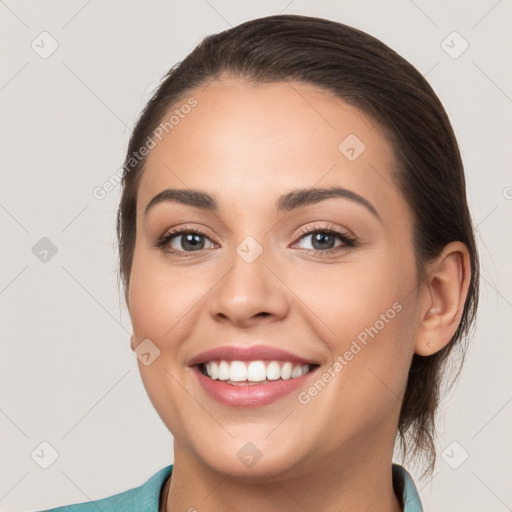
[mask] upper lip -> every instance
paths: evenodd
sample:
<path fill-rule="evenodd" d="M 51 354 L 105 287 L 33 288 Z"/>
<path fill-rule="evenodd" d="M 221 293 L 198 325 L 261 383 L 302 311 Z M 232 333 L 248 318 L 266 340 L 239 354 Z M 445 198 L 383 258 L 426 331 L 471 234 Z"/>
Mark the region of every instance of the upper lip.
<path fill-rule="evenodd" d="M 220 360 L 237 360 L 241 361 L 254 360 L 277 360 L 286 361 L 304 364 L 319 364 L 315 362 L 287 351 L 270 346 L 264 345 L 255 345 L 250 347 L 228 346 L 224 346 L 212 349 L 202 352 L 191 359 L 187 364 L 190 366 L 201 364 L 209 361 Z"/>

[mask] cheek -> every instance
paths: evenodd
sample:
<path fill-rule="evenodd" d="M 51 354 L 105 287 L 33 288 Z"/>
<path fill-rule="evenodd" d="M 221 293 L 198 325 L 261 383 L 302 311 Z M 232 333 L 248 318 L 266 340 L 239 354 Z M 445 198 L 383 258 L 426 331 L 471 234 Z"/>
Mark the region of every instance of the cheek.
<path fill-rule="evenodd" d="M 388 425 L 384 428 L 395 429 L 393 418 L 397 418 L 407 381 L 408 370 L 413 351 L 414 305 L 407 298 L 405 282 L 375 271 L 373 279 L 331 279 L 329 289 L 336 288 L 330 303 L 323 297 L 322 321 L 330 327 L 329 332 L 322 340 L 332 353 L 332 358 L 318 377 L 324 384 L 316 382 L 298 398 L 312 417 L 323 418 L 322 435 L 328 435 L 342 445 L 348 441 L 367 438 L 371 440 L 377 425 Z M 339 432 L 343 424 L 343 433 Z"/>
<path fill-rule="evenodd" d="M 129 298 L 129 309 L 136 346 L 148 338 L 159 349 L 158 356 L 147 366 L 139 360 L 138 365 L 143 384 L 150 400 L 163 421 L 172 432 L 180 434 L 180 426 L 187 424 L 187 418 L 182 416 L 187 409 L 187 398 L 178 382 L 181 378 L 179 373 L 182 362 L 177 358 L 179 341 L 189 336 L 193 329 L 190 312 L 192 304 L 197 303 L 197 287 L 183 287 L 181 282 L 176 282 L 176 271 L 168 272 L 159 265 L 152 255 L 141 250 L 134 253 L 130 279 Z"/>
<path fill-rule="evenodd" d="M 368 257 L 347 261 L 346 264 L 318 266 L 313 275 L 309 272 L 297 273 L 293 281 L 295 290 L 300 297 L 304 298 L 311 311 L 318 317 L 318 326 L 324 325 L 320 332 L 325 332 L 324 341 L 329 340 L 330 349 L 343 352 L 347 341 L 360 337 L 363 341 L 369 330 L 373 333 L 377 328 L 380 337 L 386 337 L 386 332 L 390 332 L 389 326 L 396 325 L 405 301 L 409 292 L 414 289 L 414 267 L 405 261 L 397 263 L 393 254 L 380 251 Z"/>
<path fill-rule="evenodd" d="M 201 298 L 201 287 L 197 281 L 190 282 L 190 286 L 184 286 L 183 277 L 187 270 L 172 269 L 157 257 L 157 258 L 142 251 L 135 251 L 130 280 L 129 299 L 129 309 L 136 340 L 140 342 L 142 339 L 149 338 L 162 350 L 171 343 L 172 339 L 184 334 L 187 324 L 187 316 Z"/>
<path fill-rule="evenodd" d="M 311 298 L 309 304 L 311 311 L 318 312 L 316 321 L 311 314 L 311 319 L 318 326 L 317 331 L 323 334 L 322 339 L 332 353 L 331 365 L 340 362 L 333 371 L 337 378 L 332 379 L 335 383 L 331 388 L 333 402 L 339 403 L 339 396 L 345 396 L 354 411 L 373 405 L 375 411 L 392 407 L 396 395 L 401 396 L 407 379 L 408 367 L 413 350 L 415 313 L 414 293 L 415 281 L 415 266 L 404 256 L 398 265 L 396 255 L 379 253 L 359 264 L 354 261 L 351 265 L 341 266 L 334 272 L 327 267 L 315 273 L 315 279 L 300 279 L 305 288 L 297 294 Z M 346 396 L 347 388 L 351 392 Z"/>

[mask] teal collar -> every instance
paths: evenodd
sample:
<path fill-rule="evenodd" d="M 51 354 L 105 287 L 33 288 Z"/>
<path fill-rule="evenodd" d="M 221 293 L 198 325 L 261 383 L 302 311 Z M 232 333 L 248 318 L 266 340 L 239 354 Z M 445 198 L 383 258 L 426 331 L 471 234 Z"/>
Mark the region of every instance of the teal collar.
<path fill-rule="evenodd" d="M 402 498 L 403 512 L 423 512 L 422 506 L 417 489 L 411 476 L 403 467 L 397 464 L 392 464 L 392 470 L 393 486 L 397 495 Z"/>

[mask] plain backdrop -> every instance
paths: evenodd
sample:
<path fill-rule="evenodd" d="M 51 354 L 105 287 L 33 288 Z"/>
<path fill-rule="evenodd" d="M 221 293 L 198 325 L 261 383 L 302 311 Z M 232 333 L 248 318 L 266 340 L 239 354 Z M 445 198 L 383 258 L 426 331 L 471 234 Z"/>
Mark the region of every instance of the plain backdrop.
<path fill-rule="evenodd" d="M 477 229 L 482 262 L 482 291 L 478 322 L 459 382 L 442 403 L 439 420 L 438 459 L 432 480 L 417 482 L 426 512 L 497 512 L 512 510 L 511 463 L 511 426 L 512 408 L 510 323 L 512 302 L 511 274 L 512 134 L 512 4 L 511 0 L 448 1 L 414 0 L 386 1 L 256 1 L 190 0 L 186 2 L 117 0 L 26 1 L 0 0 L 1 73 L 0 78 L 1 124 L 0 244 L 1 358 L 0 407 L 1 451 L 0 511 L 26 511 L 105 497 L 141 484 L 159 469 L 173 462 L 172 438 L 146 396 L 129 343 L 130 320 L 117 291 L 115 225 L 119 186 L 100 201 L 92 193 L 121 167 L 130 131 L 145 103 L 167 69 L 187 55 L 204 36 L 257 17 L 281 13 L 307 14 L 339 21 L 369 32 L 397 51 L 425 75 L 444 104 L 458 137 L 467 175 L 469 201 Z M 54 450 L 58 457 L 46 470 L 40 453 L 50 461 Z M 407 467 L 416 480 L 419 468 Z"/>

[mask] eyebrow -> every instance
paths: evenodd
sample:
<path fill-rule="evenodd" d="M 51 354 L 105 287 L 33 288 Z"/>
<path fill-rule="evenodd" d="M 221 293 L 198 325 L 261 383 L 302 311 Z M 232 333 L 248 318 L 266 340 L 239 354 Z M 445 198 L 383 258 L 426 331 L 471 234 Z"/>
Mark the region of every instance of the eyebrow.
<path fill-rule="evenodd" d="M 324 200 L 332 198 L 341 198 L 350 200 L 363 206 L 376 217 L 380 220 L 380 216 L 372 204 L 366 199 L 352 191 L 341 187 L 332 187 L 328 188 L 311 188 L 294 190 L 279 197 L 276 203 L 276 207 L 278 211 L 290 211 L 311 204 L 315 204 Z M 174 202 L 205 210 L 214 211 L 218 210 L 218 204 L 214 196 L 200 190 L 186 189 L 165 189 L 153 197 L 146 207 L 144 215 L 147 215 L 151 208 L 161 203 L 168 202 Z"/>

